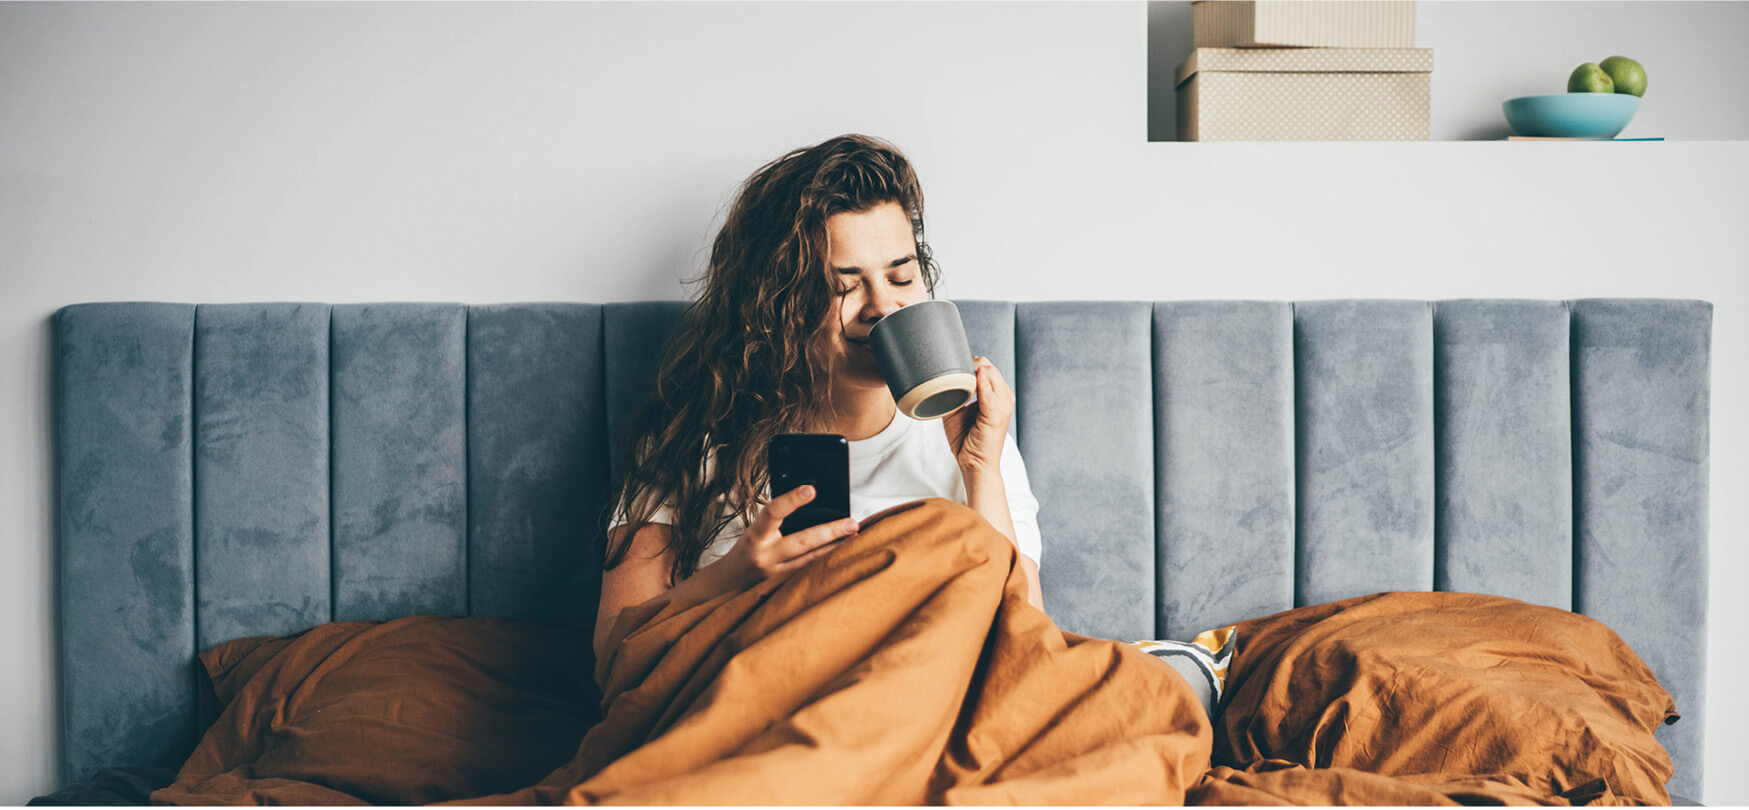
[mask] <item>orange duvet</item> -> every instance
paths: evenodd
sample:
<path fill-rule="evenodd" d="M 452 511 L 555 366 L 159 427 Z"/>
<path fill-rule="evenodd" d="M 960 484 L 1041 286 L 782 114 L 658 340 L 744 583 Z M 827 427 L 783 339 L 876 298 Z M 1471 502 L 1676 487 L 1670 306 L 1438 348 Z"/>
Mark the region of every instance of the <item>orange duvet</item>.
<path fill-rule="evenodd" d="M 1241 622 L 1218 721 L 1212 726 L 1195 694 L 1175 670 L 1131 644 L 1066 634 L 1028 603 L 1012 545 L 972 510 L 932 499 L 884 515 L 826 557 L 788 576 L 702 602 L 658 600 L 626 611 L 613 629 L 612 655 L 596 664 L 604 714 L 569 759 L 532 786 L 461 802 L 479 804 L 567 803 L 664 805 L 1083 804 L 1569 804 L 1664 803 L 1672 765 L 1651 732 L 1677 718 L 1670 697 L 1633 652 L 1603 625 L 1575 614 L 1492 596 L 1387 592 Z M 349 799 L 331 778 L 307 775 L 271 796 L 323 803 Z M 207 793 L 194 797 L 205 803 L 257 803 L 270 793 Z M 370 741 L 346 739 L 368 761 Z"/>
<path fill-rule="evenodd" d="M 597 664 L 606 715 L 585 737 L 576 758 L 530 789 L 476 800 L 481 803 L 556 802 L 642 804 L 1177 804 L 1208 768 L 1212 729 L 1193 693 L 1176 672 L 1129 645 L 1061 633 L 1044 614 L 1030 607 L 1011 544 L 972 510 L 933 499 L 875 521 L 824 560 L 789 577 L 697 604 L 656 602 L 622 615 L 614 629 L 615 654 Z"/>
<path fill-rule="evenodd" d="M 658 804 L 1575 804 L 1663 803 L 1672 766 L 1651 731 L 1676 717 L 1670 697 L 1616 634 L 1589 618 L 1498 597 L 1439 593 L 1383 593 L 1242 622 L 1219 724 L 1214 730 L 1179 674 L 1127 644 L 1067 634 L 1027 603 L 1011 545 L 972 511 L 935 499 L 874 522 L 826 560 L 791 577 L 699 604 L 650 603 L 623 617 L 614 630 L 617 654 L 597 664 L 606 718 L 587 734 L 576 758 L 534 787 L 481 801 Z"/>
<path fill-rule="evenodd" d="M 1672 699 L 1645 665 L 1612 630 L 1589 617 L 1500 597 L 1459 593 L 1401 592 L 1377 594 L 1297 609 L 1238 624 L 1240 647 L 1233 657 L 1213 758 L 1220 767 L 1191 792 L 1191 801 L 1204 803 L 1399 804 L 1489 803 L 1592 804 L 1669 804 L 1664 786 L 1674 769 L 1653 731 L 1678 719 Z"/>

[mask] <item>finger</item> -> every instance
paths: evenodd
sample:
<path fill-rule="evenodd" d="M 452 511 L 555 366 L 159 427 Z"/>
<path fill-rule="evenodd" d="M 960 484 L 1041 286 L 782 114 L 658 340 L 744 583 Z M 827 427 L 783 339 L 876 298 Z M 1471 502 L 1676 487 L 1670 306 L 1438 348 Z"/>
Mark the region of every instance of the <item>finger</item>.
<path fill-rule="evenodd" d="M 998 368 L 993 365 L 989 367 L 989 376 L 992 390 L 999 394 L 1011 393 L 1011 388 Z"/>
<path fill-rule="evenodd" d="M 857 521 L 848 518 L 813 526 L 786 536 L 780 549 L 783 555 L 792 559 L 807 554 L 817 548 L 856 533 L 858 529 Z"/>
<path fill-rule="evenodd" d="M 979 392 L 975 391 L 971 400 L 942 418 L 943 427 L 950 439 L 961 436 L 976 420 L 980 408 L 979 398 L 975 395 Z"/>
<path fill-rule="evenodd" d="M 756 529 L 761 532 L 777 529 L 784 519 L 801 506 L 814 498 L 816 493 L 814 486 L 803 484 L 771 500 L 755 519 Z"/>
<path fill-rule="evenodd" d="M 989 390 L 1000 391 L 1007 387 L 1006 382 L 997 366 L 986 358 L 980 358 L 975 364 L 976 377 L 980 388 L 984 387 L 986 382 L 990 383 Z"/>
<path fill-rule="evenodd" d="M 785 573 L 802 567 L 822 555 L 826 554 L 839 547 L 839 541 L 833 541 L 776 566 L 774 573 Z"/>

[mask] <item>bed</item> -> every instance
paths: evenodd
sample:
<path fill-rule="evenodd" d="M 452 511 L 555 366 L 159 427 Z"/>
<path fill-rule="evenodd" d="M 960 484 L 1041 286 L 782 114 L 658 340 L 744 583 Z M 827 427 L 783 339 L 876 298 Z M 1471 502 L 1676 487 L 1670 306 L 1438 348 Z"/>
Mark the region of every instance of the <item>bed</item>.
<path fill-rule="evenodd" d="M 1572 300 L 1082 301 L 958 301 L 974 351 L 1003 368 L 1019 399 L 1012 429 L 1031 471 L 1046 549 L 1040 566 L 1048 613 L 1065 631 L 1112 639 L 1170 639 L 1280 611 L 1385 591 L 1493 594 L 1591 616 L 1619 634 L 1669 692 L 1683 719 L 1656 732 L 1675 765 L 1671 794 L 1701 795 L 1706 668 L 1708 407 L 1711 304 L 1687 299 Z M 589 532 L 622 457 L 611 435 L 652 385 L 656 358 L 685 308 L 684 303 L 82 303 L 54 315 L 54 415 L 63 780 L 77 785 L 114 766 L 178 768 L 212 720 L 197 656 L 235 638 L 296 633 L 325 623 L 458 614 L 591 627 L 599 584 L 599 549 Z"/>

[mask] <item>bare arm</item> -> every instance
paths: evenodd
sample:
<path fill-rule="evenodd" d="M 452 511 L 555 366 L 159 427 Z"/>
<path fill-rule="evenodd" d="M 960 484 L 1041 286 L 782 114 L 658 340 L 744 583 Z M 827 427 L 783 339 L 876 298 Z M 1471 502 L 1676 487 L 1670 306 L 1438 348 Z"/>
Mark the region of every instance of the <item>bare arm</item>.
<path fill-rule="evenodd" d="M 1017 533 L 1014 527 L 1006 493 L 1006 486 L 999 470 L 1004 445 L 1009 440 L 1006 431 L 1014 410 L 1015 396 L 998 369 L 986 356 L 974 356 L 977 378 L 977 401 L 943 418 L 943 428 L 960 470 L 967 493 L 967 505 L 982 515 L 1017 547 L 1018 562 L 1026 579 L 1029 603 L 1043 611 L 1042 594 L 1035 561 L 1018 551 Z"/>
<path fill-rule="evenodd" d="M 619 566 L 603 572 L 598 612 L 593 637 L 593 647 L 598 661 L 605 653 L 604 644 L 615 620 L 623 608 L 643 603 L 670 590 L 670 573 L 673 552 L 668 548 L 672 528 L 662 524 L 647 524 L 639 529 L 632 539 L 631 546 Z M 621 539 L 631 526 L 619 526 L 610 533 L 610 547 Z"/>
<path fill-rule="evenodd" d="M 1006 493 L 1005 484 L 999 472 L 981 473 L 967 470 L 965 474 L 968 500 L 967 505 L 982 516 L 1013 543 L 1017 543 L 1017 533 L 1014 527 Z M 1017 558 L 1028 585 L 1028 602 L 1043 611 L 1042 590 L 1038 577 L 1036 562 L 1017 549 Z"/>
<path fill-rule="evenodd" d="M 599 661 L 606 653 L 605 645 L 615 620 L 625 607 L 641 604 L 671 591 L 675 599 L 702 600 L 733 590 L 747 587 L 766 578 L 798 568 L 835 547 L 836 542 L 856 532 L 857 522 L 849 519 L 821 524 L 786 536 L 779 533 L 783 519 L 816 495 L 813 486 L 803 486 L 784 494 L 759 509 L 748 528 L 726 555 L 672 586 L 669 572 L 674 558 L 670 545 L 673 528 L 662 524 L 647 524 L 638 530 L 620 566 L 603 572 L 602 588 L 592 645 Z M 617 541 L 627 529 L 619 527 L 611 537 Z"/>
<path fill-rule="evenodd" d="M 634 535 L 631 548 L 619 566 L 603 573 L 602 589 L 592 644 L 598 661 L 607 651 L 605 645 L 617 616 L 627 607 L 638 605 L 670 592 L 675 599 L 704 600 L 745 584 L 739 580 L 731 581 L 732 567 L 714 564 L 705 566 L 676 585 L 671 585 L 670 573 L 673 552 L 668 546 L 673 529 L 665 524 L 647 524 Z M 624 527 L 614 533 L 616 539 L 624 533 Z"/>

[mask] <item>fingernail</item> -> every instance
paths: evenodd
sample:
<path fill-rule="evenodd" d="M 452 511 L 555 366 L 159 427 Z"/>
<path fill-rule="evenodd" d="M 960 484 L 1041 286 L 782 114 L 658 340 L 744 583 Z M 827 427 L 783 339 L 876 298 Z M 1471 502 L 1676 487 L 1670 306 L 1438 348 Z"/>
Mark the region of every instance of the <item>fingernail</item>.
<path fill-rule="evenodd" d="M 814 495 L 814 487 L 810 485 L 805 485 L 801 487 L 800 494 L 804 497 L 810 497 Z"/>

